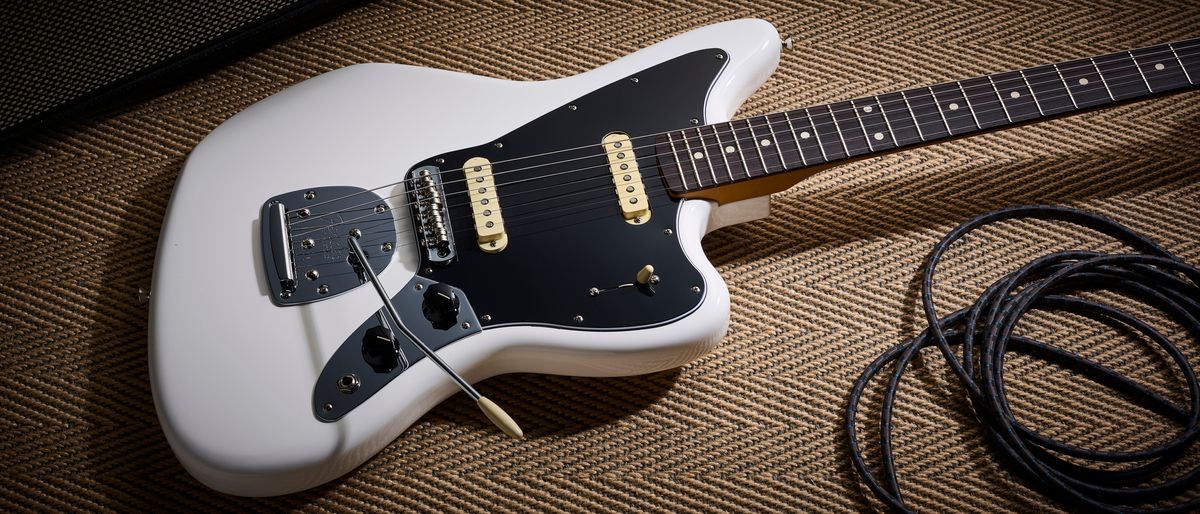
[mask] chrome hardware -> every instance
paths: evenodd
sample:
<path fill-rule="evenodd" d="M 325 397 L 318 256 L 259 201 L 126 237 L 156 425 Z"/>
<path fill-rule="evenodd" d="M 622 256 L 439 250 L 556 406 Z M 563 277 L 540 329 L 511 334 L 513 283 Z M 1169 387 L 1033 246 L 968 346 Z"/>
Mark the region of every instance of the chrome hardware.
<path fill-rule="evenodd" d="M 268 209 L 270 214 L 269 219 L 268 238 L 272 251 L 274 270 L 280 286 L 280 297 L 287 298 L 295 292 L 296 286 L 295 265 L 290 240 L 290 232 L 287 220 L 285 205 L 280 201 L 269 205 Z"/>
<path fill-rule="evenodd" d="M 424 166 L 410 171 L 408 185 L 414 230 L 430 262 L 444 264 L 454 260 L 456 252 L 448 208 L 444 200 L 445 196 L 442 186 L 440 169 L 433 166 Z"/>
<path fill-rule="evenodd" d="M 263 270 L 270 288 L 272 302 L 279 306 L 290 306 L 325 300 L 358 287 L 360 283 L 354 274 L 344 272 L 346 258 L 339 250 L 344 248 L 340 241 L 348 231 L 359 237 L 362 245 L 372 249 L 371 260 L 376 269 L 384 269 L 390 264 L 392 256 L 377 250 L 386 244 L 396 245 L 396 233 L 392 209 L 377 210 L 377 206 L 386 206 L 386 202 L 375 192 L 351 186 L 324 186 L 301 189 L 274 196 L 265 201 L 260 214 L 260 244 Z M 320 287 L 298 287 L 302 276 L 309 281 L 320 281 Z"/>
<path fill-rule="evenodd" d="M 338 391 L 344 394 L 351 394 L 358 390 L 361 385 L 361 382 L 357 375 L 351 373 L 344 375 L 337 380 L 336 386 Z"/>

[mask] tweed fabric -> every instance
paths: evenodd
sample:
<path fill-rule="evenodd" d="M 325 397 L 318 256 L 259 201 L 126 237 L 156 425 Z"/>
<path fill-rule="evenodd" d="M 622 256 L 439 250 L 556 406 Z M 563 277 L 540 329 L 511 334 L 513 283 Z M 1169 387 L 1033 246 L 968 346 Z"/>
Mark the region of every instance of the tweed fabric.
<path fill-rule="evenodd" d="M 969 4 L 839 0 L 807 4 L 770 1 L 600 2 L 585 0 L 533 7 L 507 2 L 459 0 L 369 4 L 152 100 L 43 134 L 3 150 L 0 162 L 0 392 L 0 510 L 57 510 L 554 511 L 857 511 L 877 507 L 850 468 L 842 424 L 850 383 L 875 356 L 920 328 L 916 268 L 940 235 L 971 215 L 1013 204 L 1052 203 L 1099 211 L 1147 235 L 1193 264 L 1200 263 L 1200 94 L 1186 93 L 860 161 L 826 171 L 773 198 L 772 217 L 711 233 L 703 244 L 733 294 L 730 332 L 715 350 L 681 369 L 644 376 L 602 379 L 525 375 L 495 377 L 480 385 L 528 431 L 524 441 L 510 441 L 487 423 L 463 394 L 440 404 L 366 465 L 323 487 L 282 498 L 244 499 L 212 492 L 190 477 L 171 454 L 155 415 L 146 369 L 147 309 L 137 292 L 149 287 L 156 241 L 167 200 L 187 152 L 220 122 L 260 99 L 316 74 L 359 62 L 397 62 L 521 80 L 547 79 L 581 72 L 689 28 L 738 17 L 764 17 L 796 42 L 767 84 L 745 104 L 740 114 L 753 115 L 1200 35 L 1200 8 L 1189 2 L 1092 0 L 1057 3 L 987 0 Z M 1062 510 L 1013 478 L 1005 464 L 994 461 L 960 393 L 933 355 L 927 355 L 901 391 L 896 430 L 900 478 L 911 504 L 922 511 L 1007 511 Z M 1138 448 L 1170 438 L 1173 426 L 1067 372 L 1030 359 L 1012 358 L 1008 364 L 1009 389 L 1019 418 L 1049 435 L 1091 447 Z M 1012 222 L 987 229 L 951 249 L 936 290 L 948 310 L 965 304 L 986 284 L 1036 255 L 1061 248 L 1121 249 L 1094 233 L 1040 222 Z M 1103 362 L 1183 403 L 1183 383 L 1158 354 L 1120 338 L 1124 335 L 1070 316 L 1035 315 L 1021 329 Z M 1162 323 L 1178 339 L 1181 329 Z"/>

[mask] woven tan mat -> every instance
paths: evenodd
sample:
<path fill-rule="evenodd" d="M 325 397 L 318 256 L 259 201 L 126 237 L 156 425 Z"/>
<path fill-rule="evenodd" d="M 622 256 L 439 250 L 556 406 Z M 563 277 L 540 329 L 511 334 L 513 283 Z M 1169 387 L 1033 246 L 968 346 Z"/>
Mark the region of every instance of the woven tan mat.
<path fill-rule="evenodd" d="M 463 394 L 442 403 L 362 467 L 320 488 L 281 498 L 244 499 L 213 492 L 190 477 L 173 456 L 155 415 L 147 369 L 147 308 L 138 289 L 149 289 L 158 234 L 170 193 L 188 152 L 219 123 L 258 100 L 321 72 L 360 62 L 396 62 L 520 80 L 549 79 L 579 73 L 690 28 L 739 17 L 764 17 L 795 42 L 770 80 L 739 113 L 751 115 L 1199 36 L 1200 6 L 1187 2 L 1075 1 L 1052 7 L 1039 2 L 937 3 L 832 1 L 801 5 L 779 2 L 609 3 L 581 0 L 558 7 L 529 7 L 496 2 L 370 4 L 150 101 L 53 131 L 2 152 L 0 169 L 0 510 L 226 510 L 645 511 L 858 511 L 877 507 L 851 468 L 842 424 L 851 382 L 873 358 L 920 328 L 916 267 L 943 233 L 972 215 L 1012 204 L 1051 203 L 1101 212 L 1155 239 L 1193 265 L 1200 262 L 1200 93 L 1187 93 L 926 147 L 834 168 L 774 197 L 772 217 L 711 233 L 703 244 L 733 294 L 730 331 L 715 350 L 681 369 L 644 376 L 598 379 L 529 375 L 500 376 L 481 384 L 528 430 L 524 441 L 508 440 L 486 422 Z M 936 355 L 928 354 L 901 391 L 897 421 L 898 469 L 911 506 L 923 511 L 1022 511 L 1063 509 L 1015 480 L 1008 465 L 996 462 L 960 392 Z M 1019 419 L 1055 437 L 1093 448 L 1141 448 L 1170 439 L 1176 427 L 1062 369 L 1014 356 L 1008 364 L 1009 390 Z M 947 310 L 965 305 L 984 285 L 1036 255 L 1065 248 L 1121 249 L 1098 235 L 1048 223 L 1017 222 L 988 229 L 951 250 L 937 286 Z M 1024 321 L 1021 329 L 1113 366 L 1183 404 L 1186 390 L 1161 356 L 1077 317 L 1042 315 Z"/>

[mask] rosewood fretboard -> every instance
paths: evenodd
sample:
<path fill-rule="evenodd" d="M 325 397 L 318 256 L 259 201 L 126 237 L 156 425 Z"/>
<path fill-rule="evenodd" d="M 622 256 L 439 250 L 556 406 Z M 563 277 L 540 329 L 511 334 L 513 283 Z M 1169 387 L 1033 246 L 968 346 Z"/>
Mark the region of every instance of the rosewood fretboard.
<path fill-rule="evenodd" d="M 673 131 L 656 137 L 656 151 L 668 189 L 677 195 L 850 158 L 1108 105 L 1197 86 L 1200 80 L 1200 38 L 1147 48 L 1064 62 L 784 112 Z"/>

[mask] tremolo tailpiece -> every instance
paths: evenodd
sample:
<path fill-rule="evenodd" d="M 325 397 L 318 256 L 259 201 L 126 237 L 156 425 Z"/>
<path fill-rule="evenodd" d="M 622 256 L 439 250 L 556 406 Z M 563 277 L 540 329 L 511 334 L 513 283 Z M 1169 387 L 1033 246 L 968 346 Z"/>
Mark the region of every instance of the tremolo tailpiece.
<path fill-rule="evenodd" d="M 345 236 L 358 234 L 361 245 L 373 249 L 371 264 L 381 270 L 390 264 L 390 255 L 396 247 L 395 222 L 389 205 L 373 191 L 350 186 L 327 186 L 293 191 L 270 198 L 263 205 L 260 216 L 260 238 L 262 253 L 262 268 L 271 292 L 271 300 L 278 306 L 300 305 L 331 298 L 361 285 L 359 277 L 345 266 L 346 255 Z"/>

